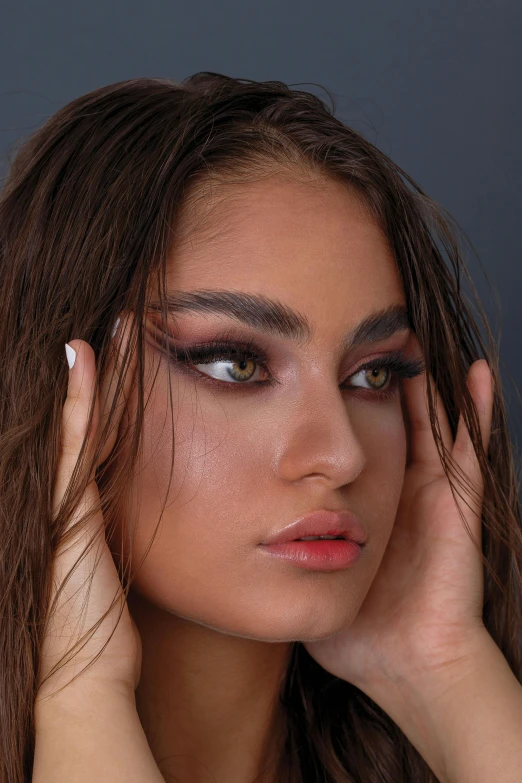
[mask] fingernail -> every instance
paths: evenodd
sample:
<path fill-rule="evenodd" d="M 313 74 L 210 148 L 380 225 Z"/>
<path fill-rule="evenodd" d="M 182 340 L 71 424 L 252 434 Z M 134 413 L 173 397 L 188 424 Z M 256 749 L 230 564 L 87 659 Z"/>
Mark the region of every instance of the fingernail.
<path fill-rule="evenodd" d="M 69 345 L 66 342 L 65 347 L 66 354 L 68 365 L 69 365 L 69 369 L 72 369 L 75 363 L 76 357 L 76 353 L 74 349 Z"/>
<path fill-rule="evenodd" d="M 115 335 L 118 328 L 118 326 L 120 322 L 120 319 L 119 316 L 115 323 L 111 334 L 111 336 L 113 339 Z"/>

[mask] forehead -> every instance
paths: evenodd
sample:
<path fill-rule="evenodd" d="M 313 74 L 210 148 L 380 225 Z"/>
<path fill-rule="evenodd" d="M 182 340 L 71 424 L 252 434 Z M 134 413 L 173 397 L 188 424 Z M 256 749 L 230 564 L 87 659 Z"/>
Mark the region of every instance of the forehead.
<path fill-rule="evenodd" d="M 173 248 L 168 259 L 168 289 L 179 291 L 218 289 L 257 293 L 278 299 L 308 314 L 310 319 L 341 318 L 344 323 L 361 319 L 370 311 L 386 308 L 405 301 L 398 269 L 387 239 L 364 202 L 353 190 L 334 182 L 308 183 L 274 178 L 259 182 L 221 187 L 205 193 L 185 205 L 181 223 L 181 239 Z"/>

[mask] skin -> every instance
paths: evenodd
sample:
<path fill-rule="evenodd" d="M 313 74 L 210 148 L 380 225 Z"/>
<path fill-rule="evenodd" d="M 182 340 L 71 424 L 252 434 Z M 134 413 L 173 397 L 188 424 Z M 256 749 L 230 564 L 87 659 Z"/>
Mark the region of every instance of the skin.
<path fill-rule="evenodd" d="M 407 440 L 400 388 L 392 398 L 379 399 L 361 373 L 350 388 L 340 388 L 364 361 L 407 346 L 411 334 L 406 329 L 391 337 L 341 354 L 340 339 L 371 313 L 406 301 L 398 270 L 386 238 L 357 195 L 337 183 L 274 179 L 222 189 L 192 209 L 196 227 L 176 246 L 168 260 L 168 288 L 173 290 L 220 289 L 262 294 L 285 303 L 306 316 L 313 328 L 312 340 L 305 346 L 243 326 L 225 315 L 181 314 L 171 320 L 171 342 L 189 344 L 219 338 L 222 328 L 267 350 L 269 371 L 280 382 L 273 388 L 253 385 L 264 373 L 223 390 L 169 367 L 175 430 L 175 468 L 169 492 L 172 441 L 168 361 L 150 344 L 146 350 L 146 378 L 158 372 L 145 411 L 142 469 L 128 483 L 137 506 L 139 522 L 133 546 L 133 562 L 141 561 L 152 538 L 166 497 L 166 507 L 152 547 L 133 581 L 128 603 L 143 643 L 141 678 L 136 693 L 137 709 L 153 754 L 165 778 L 185 783 L 271 781 L 269 752 L 285 734 L 276 696 L 294 642 L 326 639 L 353 622 L 379 569 L 394 524 L 406 467 Z M 323 572 L 304 569 L 266 555 L 259 543 L 306 513 L 321 508 L 352 510 L 360 519 L 369 537 L 359 559 L 352 567 Z M 111 539 L 111 551 L 120 559 L 120 528 Z M 200 371 L 216 375 L 217 364 L 199 366 Z M 130 398 L 130 415 L 136 411 L 136 398 Z"/>

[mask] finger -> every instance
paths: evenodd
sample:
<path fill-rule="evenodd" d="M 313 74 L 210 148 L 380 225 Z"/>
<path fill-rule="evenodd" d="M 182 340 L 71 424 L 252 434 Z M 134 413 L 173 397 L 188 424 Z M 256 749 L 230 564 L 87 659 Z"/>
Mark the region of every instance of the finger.
<path fill-rule="evenodd" d="M 94 398 L 96 372 L 94 351 L 86 342 L 79 340 L 73 340 L 68 344 L 75 354 L 73 367 L 69 369 L 68 387 L 67 394 L 62 413 L 61 452 L 55 482 L 53 497 L 53 514 L 56 512 L 62 501 L 76 465 L 87 431 L 90 409 L 94 405 L 93 417 L 87 440 L 87 450 L 86 459 L 89 458 L 95 433 L 99 423 L 99 400 Z"/>
<path fill-rule="evenodd" d="M 136 365 L 136 352 L 132 357 L 125 370 L 125 377 L 117 399 L 115 401 L 120 376 L 123 371 L 123 350 L 128 341 L 132 322 L 130 314 L 122 314 L 112 335 L 113 358 L 109 361 L 103 381 L 100 388 L 100 429 L 104 428 L 110 415 L 111 407 L 115 404 L 110 432 L 97 464 L 102 464 L 109 456 L 115 444 L 124 409 L 129 398 Z"/>
<path fill-rule="evenodd" d="M 482 359 L 475 362 L 472 366 L 471 371 L 468 375 L 467 383 L 476 406 L 484 451 L 488 452 L 491 430 L 494 393 L 494 379 L 488 364 L 486 360 Z"/>
<path fill-rule="evenodd" d="M 95 356 L 92 347 L 84 341 L 74 339 L 68 344 L 76 354 L 74 365 L 69 371 L 68 393 L 63 407 L 62 418 L 61 455 L 58 464 L 53 495 L 53 512 L 55 516 L 61 505 L 77 464 L 84 440 L 86 441 L 84 466 L 87 470 L 92 460 L 92 448 L 99 421 L 99 402 L 95 394 L 95 381 L 96 377 Z M 99 505 L 99 493 L 95 482 L 94 469 L 84 492 L 67 521 L 64 532 L 70 531 L 79 520 L 90 511 L 94 512 L 85 525 L 68 537 L 62 536 L 53 561 L 53 576 L 59 585 L 84 551 L 85 543 L 93 538 L 100 530 L 104 530 L 101 509 L 94 511 Z M 70 586 L 79 586 L 92 569 L 93 555 L 89 554 L 75 572 L 74 582 Z M 88 422 L 91 406 L 95 406 L 92 421 L 88 434 Z"/>
<path fill-rule="evenodd" d="M 45 636 L 41 649 L 38 677 L 38 690 L 45 678 L 51 691 L 61 678 L 69 679 L 61 662 L 81 638 L 84 631 L 98 621 L 109 608 L 119 585 L 116 569 L 107 547 L 99 494 L 93 474 L 67 521 L 52 562 L 52 580 L 53 588 Z M 54 519 L 60 508 L 76 467 L 82 447 L 85 441 L 85 470 L 89 469 L 92 461 L 94 440 L 99 422 L 99 403 L 95 391 L 96 371 L 94 350 L 85 341 L 73 340 L 68 344 L 75 354 L 74 366 L 69 369 L 68 390 L 62 413 L 61 450 L 53 490 L 53 511 Z M 79 672 L 91 653 L 99 651 L 99 642 L 105 642 L 114 625 L 113 615 L 109 614 L 101 624 L 90 646 L 86 645 L 79 660 L 75 658 L 68 668 Z M 59 674 L 57 681 L 51 673 L 57 665 Z M 93 411 L 92 424 L 88 427 L 91 407 Z M 95 571 L 97 575 L 91 585 L 90 581 Z M 76 523 L 88 516 L 81 525 Z"/>
<path fill-rule="evenodd" d="M 56 602 L 52 611 L 51 625 L 47 632 L 42 654 L 40 677 L 46 676 L 52 666 L 57 664 L 67 649 L 68 642 L 75 639 L 70 627 L 81 616 L 84 599 L 84 587 L 95 563 L 96 553 L 91 549 L 76 566 L 77 561 L 85 553 L 85 546 L 103 527 L 103 518 L 100 509 L 79 530 L 73 526 L 88 512 L 98 506 L 99 496 L 95 481 L 91 479 L 67 521 L 63 532 L 69 534 L 61 537 L 52 564 L 53 593 L 52 600 Z M 86 469 L 90 464 L 92 457 L 92 444 L 99 420 L 99 406 L 94 394 L 95 384 L 95 358 L 93 350 L 85 341 L 73 340 L 68 344 L 76 355 L 73 367 L 69 369 L 68 391 L 62 413 L 61 445 L 62 449 L 58 464 L 53 493 L 53 513 L 56 517 L 75 469 L 84 440 L 86 440 Z M 93 404 L 94 410 L 91 428 L 87 436 L 89 412 Z M 59 594 L 58 589 L 72 570 L 72 575 Z"/>
<path fill-rule="evenodd" d="M 468 497 L 465 499 L 470 505 L 470 510 L 475 518 L 480 517 L 481 513 L 483 486 L 483 481 L 479 462 L 470 433 L 461 412 L 459 419 L 455 441 L 452 453 L 453 458 L 472 487 L 466 487 Z M 486 453 L 488 449 L 491 431 L 493 396 L 494 391 L 493 378 L 486 360 L 478 360 L 472 364 L 469 370 L 466 382 L 476 408 L 479 424 L 482 444 Z"/>
<path fill-rule="evenodd" d="M 409 427 L 409 434 L 410 460 L 423 466 L 427 471 L 436 475 L 444 475 L 443 468 L 429 416 L 427 380 L 429 372 L 425 371 L 414 378 L 404 379 L 402 385 L 403 395 Z M 433 378 L 430 373 L 429 377 L 432 388 L 435 392 L 435 411 L 442 442 L 447 451 L 451 453 L 453 446 L 453 440 L 448 418 L 440 393 L 436 387 Z M 414 336 L 412 353 L 416 356 L 423 356 L 418 341 Z"/>

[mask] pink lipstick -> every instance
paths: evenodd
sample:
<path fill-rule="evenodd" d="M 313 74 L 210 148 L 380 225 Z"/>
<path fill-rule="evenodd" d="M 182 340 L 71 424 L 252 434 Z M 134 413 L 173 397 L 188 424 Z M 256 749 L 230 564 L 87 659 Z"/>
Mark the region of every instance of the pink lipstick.
<path fill-rule="evenodd" d="M 302 517 L 282 530 L 267 538 L 261 545 L 264 551 L 269 555 L 293 562 L 295 566 L 316 570 L 334 570 L 348 567 L 359 559 L 367 539 L 367 534 L 357 517 L 349 511 L 343 510 L 334 512 L 323 509 Z"/>

